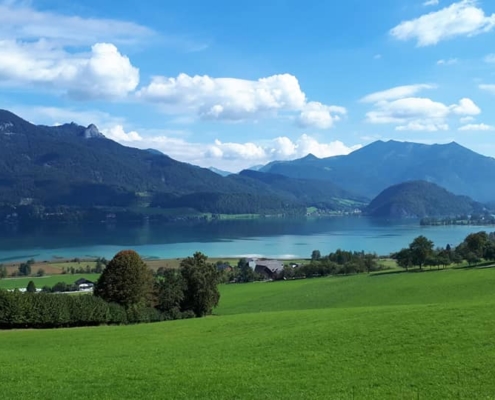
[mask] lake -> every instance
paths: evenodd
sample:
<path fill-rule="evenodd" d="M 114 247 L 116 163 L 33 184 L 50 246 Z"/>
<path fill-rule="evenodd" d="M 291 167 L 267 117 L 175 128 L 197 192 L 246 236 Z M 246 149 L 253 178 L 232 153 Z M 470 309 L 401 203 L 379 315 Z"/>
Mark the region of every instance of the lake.
<path fill-rule="evenodd" d="M 157 225 L 146 223 L 136 226 L 118 226 L 98 225 L 68 226 L 52 225 L 18 229 L 12 227 L 0 229 L 0 262 L 19 261 L 31 258 L 38 260 L 50 260 L 58 258 L 91 257 L 100 256 L 110 258 L 120 250 L 132 248 L 146 258 L 175 258 L 184 257 L 200 251 L 211 257 L 223 257 L 262 256 L 274 258 L 308 258 L 313 250 L 318 249 L 323 255 L 338 249 L 374 252 L 385 256 L 406 246 L 418 235 L 424 235 L 440 246 L 459 244 L 470 233 L 482 230 L 492 231 L 494 227 L 460 226 L 420 226 L 418 220 L 388 220 L 363 217 L 336 217 L 314 219 L 281 219 L 233 220 L 191 223 L 178 223 Z"/>

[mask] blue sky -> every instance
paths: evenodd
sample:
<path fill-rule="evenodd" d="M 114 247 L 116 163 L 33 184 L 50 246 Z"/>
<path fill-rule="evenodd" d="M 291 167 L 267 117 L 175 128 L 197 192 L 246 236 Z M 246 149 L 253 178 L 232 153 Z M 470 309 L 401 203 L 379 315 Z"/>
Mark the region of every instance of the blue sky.
<path fill-rule="evenodd" d="M 431 143 L 456 141 L 485 155 L 495 156 L 495 114 L 491 111 L 495 100 L 495 2 L 484 0 L 379 0 L 374 2 L 362 0 L 332 1 L 256 0 L 248 2 L 189 0 L 161 2 L 121 0 L 117 7 L 110 1 L 0 1 L 0 108 L 10 109 L 34 123 L 55 124 L 74 121 L 83 125 L 96 124 L 106 136 L 129 146 L 157 149 L 181 161 L 233 171 L 274 160 L 299 158 L 310 152 L 320 157 L 345 154 L 378 139 L 392 139 Z"/>

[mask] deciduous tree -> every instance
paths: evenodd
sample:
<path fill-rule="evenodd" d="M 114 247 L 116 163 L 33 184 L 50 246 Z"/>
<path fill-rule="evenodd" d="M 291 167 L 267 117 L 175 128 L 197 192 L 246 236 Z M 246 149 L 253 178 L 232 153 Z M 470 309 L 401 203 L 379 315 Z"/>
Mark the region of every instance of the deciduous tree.
<path fill-rule="evenodd" d="M 152 298 L 154 278 L 152 272 L 135 251 L 129 250 L 118 252 L 107 265 L 96 284 L 94 290 L 94 295 L 102 298 L 108 302 L 113 302 L 122 305 L 127 308 L 134 306 L 148 306 Z"/>
<path fill-rule="evenodd" d="M 220 298 L 220 294 L 218 290 L 218 272 L 215 265 L 207 261 L 207 257 L 200 252 L 196 252 L 193 257 L 189 257 L 181 261 L 180 270 L 186 284 L 186 288 L 184 294 L 184 298 L 181 304 L 182 311 L 192 310 L 196 316 L 201 317 L 212 313 L 213 308 L 217 306 Z"/>

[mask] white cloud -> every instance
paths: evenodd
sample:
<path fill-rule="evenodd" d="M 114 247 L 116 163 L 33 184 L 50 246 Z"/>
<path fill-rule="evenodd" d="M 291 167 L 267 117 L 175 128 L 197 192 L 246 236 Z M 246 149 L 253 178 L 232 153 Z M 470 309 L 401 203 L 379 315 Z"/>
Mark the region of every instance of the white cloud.
<path fill-rule="evenodd" d="M 0 37 L 19 40 L 36 41 L 40 38 L 63 45 L 91 45 L 98 42 L 109 41 L 116 43 L 131 43 L 145 39 L 153 35 L 153 31 L 143 26 L 130 22 L 109 19 L 83 18 L 76 16 L 71 16 L 49 12 L 42 12 L 24 5 L 19 6 L 11 3 L 1 3 L 0 8 Z"/>
<path fill-rule="evenodd" d="M 459 36 L 472 36 L 491 31 L 495 25 L 495 14 L 489 15 L 485 15 L 484 11 L 478 7 L 477 0 L 462 0 L 438 11 L 432 12 L 415 19 L 402 22 L 390 31 L 391 35 L 399 40 L 406 40 L 415 39 L 418 46 L 425 46 L 434 45 L 441 41 L 450 39 Z"/>
<path fill-rule="evenodd" d="M 464 98 L 459 101 L 459 104 L 455 105 L 453 105 L 450 107 L 452 111 L 456 114 L 460 115 L 464 115 L 471 116 L 478 115 L 481 113 L 481 109 L 470 99 L 468 98 Z"/>
<path fill-rule="evenodd" d="M 458 63 L 458 59 L 456 58 L 451 58 L 449 59 L 442 59 L 438 60 L 436 64 L 438 65 L 442 65 L 446 66 L 453 65 Z"/>
<path fill-rule="evenodd" d="M 482 123 L 478 124 L 469 124 L 462 126 L 457 130 L 461 131 L 491 131 L 495 130 L 495 127 L 493 126 Z"/>
<path fill-rule="evenodd" d="M 366 121 L 373 124 L 393 124 L 397 125 L 395 129 L 399 131 L 434 131 L 447 130 L 449 126 L 447 121 L 449 117 L 454 115 L 467 116 L 472 116 L 480 114 L 481 110 L 471 99 L 465 98 L 461 99 L 457 104 L 447 105 L 428 98 L 418 97 L 409 97 L 409 93 L 414 93 L 422 89 L 426 88 L 426 85 L 413 85 L 409 86 L 404 86 L 372 94 L 365 97 L 361 101 L 370 102 L 374 102 L 373 109 L 366 114 Z"/>
<path fill-rule="evenodd" d="M 318 157 L 328 157 L 338 155 L 347 154 L 361 147 L 361 145 L 349 146 L 340 141 L 321 142 L 305 133 L 295 140 L 284 136 L 258 142 L 224 142 L 218 139 L 210 143 L 189 142 L 182 138 L 173 138 L 165 135 L 151 136 L 146 136 L 136 131 L 126 132 L 121 124 L 106 129 L 102 129 L 102 133 L 109 138 L 125 145 L 143 149 L 152 148 L 159 150 L 177 160 L 207 167 L 211 165 L 233 171 L 237 171 L 258 164 L 263 164 L 276 160 L 289 160 L 303 157 L 310 153 Z"/>
<path fill-rule="evenodd" d="M 7 40 L 0 40 L 0 84 L 9 85 L 22 85 L 30 87 L 35 86 L 57 90 L 79 99 L 94 98 L 113 98 L 124 97 L 138 86 L 139 78 L 139 70 L 132 65 L 127 57 L 122 55 L 113 44 L 99 43 L 92 46 L 90 54 L 80 53 L 70 54 L 61 49 L 57 48 L 42 40 L 31 43 L 23 43 Z"/>
<path fill-rule="evenodd" d="M 487 91 L 493 94 L 495 94 L 495 84 L 480 84 L 479 87 L 482 90 Z"/>
<path fill-rule="evenodd" d="M 186 74 L 181 74 L 174 78 L 169 78 L 161 76 L 154 77 L 149 85 L 139 90 L 137 94 L 138 98 L 152 103 L 159 104 L 167 113 L 182 114 L 192 113 L 202 119 L 230 121 L 237 121 L 250 120 L 276 115 L 280 112 L 301 112 L 297 121 L 302 126 L 310 126 L 322 129 L 332 127 L 335 121 L 339 120 L 338 114 L 344 114 L 346 110 L 342 107 L 324 105 L 317 102 L 308 102 L 295 76 L 288 74 L 275 75 L 255 80 L 248 80 L 232 78 L 214 78 L 207 76 L 190 76 Z"/>
<path fill-rule="evenodd" d="M 441 130 L 444 131 L 449 129 L 448 124 L 439 122 L 426 122 L 426 123 L 419 121 L 411 121 L 405 125 L 401 125 L 394 128 L 398 131 L 422 131 L 433 132 Z"/>
<path fill-rule="evenodd" d="M 421 91 L 425 89 L 433 89 L 437 87 L 435 85 L 427 84 L 414 84 L 412 85 L 407 85 L 395 87 L 390 89 L 373 93 L 364 97 L 359 101 L 366 103 L 377 103 L 377 102 L 393 100 L 402 98 L 412 96 Z"/>
<path fill-rule="evenodd" d="M 472 122 L 476 119 L 475 118 L 471 116 L 468 116 L 460 118 L 460 120 L 459 120 L 461 124 L 466 124 L 470 122 Z"/>
<path fill-rule="evenodd" d="M 327 106 L 318 102 L 310 102 L 305 105 L 298 118 L 298 124 L 302 127 L 313 127 L 323 129 L 331 128 L 335 122 L 341 120 L 338 114 L 345 115 L 346 113 L 346 109 L 342 107 L 332 106 Z"/>
<path fill-rule="evenodd" d="M 130 142 L 142 141 L 143 139 L 140 134 L 135 131 L 125 132 L 122 125 L 117 125 L 108 129 L 102 129 L 101 132 L 108 138 L 115 141 L 123 143 Z"/>
<path fill-rule="evenodd" d="M 423 3 L 423 6 L 434 6 L 439 4 L 439 0 L 428 0 Z"/>

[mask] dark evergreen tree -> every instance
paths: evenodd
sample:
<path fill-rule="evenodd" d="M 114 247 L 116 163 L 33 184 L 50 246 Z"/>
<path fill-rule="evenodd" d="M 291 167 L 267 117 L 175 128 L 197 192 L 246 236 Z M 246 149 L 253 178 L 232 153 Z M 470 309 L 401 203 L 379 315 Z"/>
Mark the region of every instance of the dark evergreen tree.
<path fill-rule="evenodd" d="M 27 284 L 26 291 L 29 293 L 36 293 L 36 288 L 35 283 L 31 280 L 30 282 L 29 280 L 28 286 Z"/>

